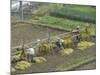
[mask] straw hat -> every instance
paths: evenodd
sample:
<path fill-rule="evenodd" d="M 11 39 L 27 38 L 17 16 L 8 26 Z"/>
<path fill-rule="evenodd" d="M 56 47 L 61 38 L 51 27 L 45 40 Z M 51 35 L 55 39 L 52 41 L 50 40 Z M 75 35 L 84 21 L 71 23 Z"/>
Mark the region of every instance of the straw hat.
<path fill-rule="evenodd" d="M 57 41 L 58 40 L 61 38 L 57 37 Z"/>
<path fill-rule="evenodd" d="M 86 26 L 87 27 L 90 25 L 87 23 Z"/>
<path fill-rule="evenodd" d="M 80 26 L 77 26 L 77 28 L 80 28 Z"/>
<path fill-rule="evenodd" d="M 37 39 L 37 42 L 40 42 L 40 39 Z"/>

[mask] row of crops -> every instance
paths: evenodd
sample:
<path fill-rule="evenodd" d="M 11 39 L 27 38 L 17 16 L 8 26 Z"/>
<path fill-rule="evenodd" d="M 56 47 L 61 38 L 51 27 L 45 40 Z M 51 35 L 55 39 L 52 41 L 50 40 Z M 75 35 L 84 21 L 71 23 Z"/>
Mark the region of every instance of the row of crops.
<path fill-rule="evenodd" d="M 68 19 L 59 18 L 51 16 L 42 16 L 44 17 L 40 17 L 38 22 L 45 24 L 49 24 L 54 26 L 58 26 L 68 29 L 72 29 L 78 27 L 76 26 L 80 26 L 81 29 L 85 27 L 84 26 L 88 24 L 91 25 L 92 28 L 95 28 L 95 24 L 84 22 L 77 21 Z"/>
<path fill-rule="evenodd" d="M 53 16 L 65 18 L 67 18 L 80 21 L 90 22 L 95 23 L 96 21 L 96 14 L 95 16 L 96 12 L 95 7 L 86 6 L 82 6 L 76 5 L 77 6 L 70 5 L 66 5 L 64 6 L 60 9 L 55 10 L 50 12 L 50 15 Z"/>
<path fill-rule="evenodd" d="M 84 28 L 87 24 L 91 26 L 94 30 L 95 32 L 96 24 L 95 25 L 96 17 L 96 7 L 92 6 L 88 6 L 76 5 L 72 5 L 56 4 L 50 4 L 52 5 L 48 5 L 48 7 L 41 7 L 34 12 L 36 13 L 33 13 L 33 15 L 31 19 L 34 22 L 40 23 L 53 26 L 56 26 L 68 29 L 73 29 L 77 27 L 78 26 L 80 26 L 80 28 Z"/>

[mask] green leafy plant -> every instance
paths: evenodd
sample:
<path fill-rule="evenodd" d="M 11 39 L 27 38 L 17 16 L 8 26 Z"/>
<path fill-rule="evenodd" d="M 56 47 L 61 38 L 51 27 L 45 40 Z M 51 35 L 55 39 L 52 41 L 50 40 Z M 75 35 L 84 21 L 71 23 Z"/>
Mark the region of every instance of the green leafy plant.
<path fill-rule="evenodd" d="M 95 23 L 96 19 L 95 21 L 96 17 L 96 14 L 95 16 L 96 12 L 95 7 L 91 7 L 87 6 L 88 7 L 76 5 L 66 5 L 60 9 L 56 9 L 56 10 L 50 12 L 50 15 L 58 17 L 67 18 L 76 20 L 90 22 Z M 89 10 L 91 11 L 88 11 Z"/>

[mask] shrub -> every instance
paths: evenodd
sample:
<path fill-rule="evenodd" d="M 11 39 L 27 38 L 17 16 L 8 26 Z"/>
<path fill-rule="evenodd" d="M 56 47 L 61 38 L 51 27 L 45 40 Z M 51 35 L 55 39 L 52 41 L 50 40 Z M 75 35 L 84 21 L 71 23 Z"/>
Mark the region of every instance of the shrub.
<path fill-rule="evenodd" d="M 67 48 L 58 52 L 63 56 L 64 55 L 69 55 L 73 53 L 71 52 L 75 51 L 71 48 Z"/>
<path fill-rule="evenodd" d="M 81 50 L 85 50 L 90 47 L 96 44 L 93 42 L 81 41 L 83 42 L 78 43 L 77 48 L 77 49 Z"/>
<path fill-rule="evenodd" d="M 35 61 L 37 63 L 43 63 L 48 61 L 43 57 L 33 57 L 33 61 Z"/>
<path fill-rule="evenodd" d="M 33 16 L 37 16 L 40 17 L 46 15 L 50 14 L 49 13 L 50 8 L 46 7 L 42 7 L 44 6 L 41 7 L 33 12 L 33 14 L 32 12 Z"/>

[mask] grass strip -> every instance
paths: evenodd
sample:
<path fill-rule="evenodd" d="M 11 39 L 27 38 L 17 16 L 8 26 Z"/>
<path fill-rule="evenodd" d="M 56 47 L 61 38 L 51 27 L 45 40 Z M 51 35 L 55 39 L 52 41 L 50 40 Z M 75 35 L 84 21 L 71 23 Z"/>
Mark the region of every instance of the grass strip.
<path fill-rule="evenodd" d="M 78 67 L 84 65 L 82 64 L 86 64 L 92 61 L 96 60 L 96 57 L 92 56 L 94 57 L 89 57 L 83 56 L 85 57 L 81 57 L 74 59 L 73 59 L 69 61 L 68 61 L 62 65 L 57 67 L 55 70 L 58 71 L 63 71 L 68 70 L 66 71 L 72 70 Z"/>

